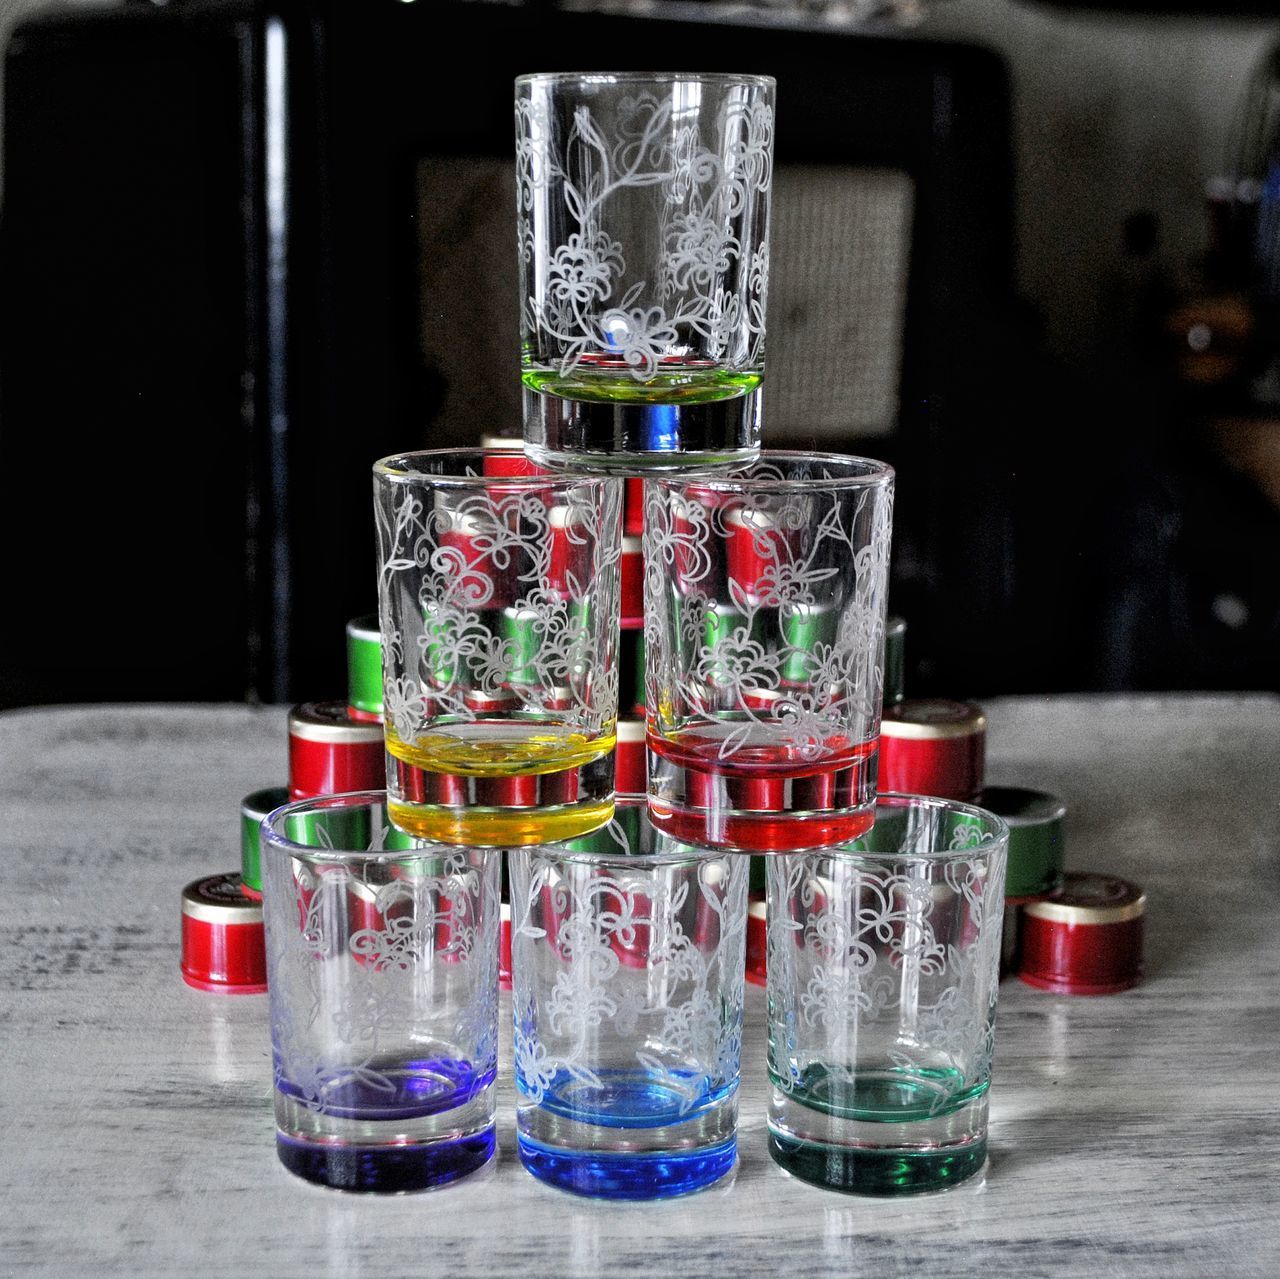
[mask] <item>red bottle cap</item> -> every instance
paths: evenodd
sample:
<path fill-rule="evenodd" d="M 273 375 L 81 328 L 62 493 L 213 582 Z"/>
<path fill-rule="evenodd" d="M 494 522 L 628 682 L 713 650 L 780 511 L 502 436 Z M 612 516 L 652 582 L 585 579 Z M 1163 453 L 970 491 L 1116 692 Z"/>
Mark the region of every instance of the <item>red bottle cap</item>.
<path fill-rule="evenodd" d="M 513 988 L 512 973 L 512 934 L 511 907 L 509 903 L 503 901 L 500 905 L 499 943 L 499 989 L 509 991 Z"/>
<path fill-rule="evenodd" d="M 878 788 L 882 790 L 968 801 L 974 798 L 983 787 L 986 717 L 975 704 L 940 699 L 902 701 L 884 710 L 879 747 Z"/>
<path fill-rule="evenodd" d="M 625 534 L 638 536 L 643 533 L 644 519 L 644 480 L 638 477 L 629 477 L 625 480 L 624 499 L 623 530 Z"/>
<path fill-rule="evenodd" d="M 1068 872 L 1058 893 L 1023 906 L 1019 944 L 1019 977 L 1033 986 L 1065 994 L 1107 994 L 1127 989 L 1139 983 L 1143 970 L 1143 938 L 1146 898 L 1139 886 L 1110 875 Z"/>
<path fill-rule="evenodd" d="M 543 475 L 549 473 L 527 458 L 523 452 L 523 439 L 519 437 L 502 437 L 485 433 L 481 441 L 481 446 L 486 452 L 483 464 L 483 475 L 498 477 L 519 477 Z"/>
<path fill-rule="evenodd" d="M 767 984 L 767 926 L 766 903 L 764 899 L 754 897 L 749 901 L 748 908 L 746 943 L 746 980 L 756 985 L 763 986 Z"/>
<path fill-rule="evenodd" d="M 642 543 L 641 538 L 629 535 L 623 536 L 620 565 L 621 627 L 629 629 L 639 629 L 643 627 L 644 615 L 644 577 Z"/>
<path fill-rule="evenodd" d="M 381 789 L 386 785 L 386 767 L 381 724 L 352 720 L 345 703 L 331 702 L 302 704 L 289 713 L 289 735 L 290 799 L 296 800 L 360 790 Z"/>
<path fill-rule="evenodd" d="M 621 794 L 646 794 L 648 786 L 646 761 L 645 722 L 633 719 L 619 719 L 616 728 L 615 771 L 615 792 Z"/>
<path fill-rule="evenodd" d="M 264 993 L 267 987 L 264 928 L 261 902 L 244 895 L 239 873 L 226 873 L 200 879 L 186 886 L 182 894 L 182 976 L 188 985 L 204 991 L 245 994 Z"/>

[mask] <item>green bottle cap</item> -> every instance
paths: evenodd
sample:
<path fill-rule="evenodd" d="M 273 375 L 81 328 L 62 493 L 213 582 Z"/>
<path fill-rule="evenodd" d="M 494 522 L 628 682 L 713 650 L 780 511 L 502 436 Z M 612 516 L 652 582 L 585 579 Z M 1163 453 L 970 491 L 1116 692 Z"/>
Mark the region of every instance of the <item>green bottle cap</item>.
<path fill-rule="evenodd" d="M 977 804 L 1003 818 L 1009 827 L 1008 855 L 1005 893 L 1007 899 L 1037 897 L 1055 891 L 1062 882 L 1064 858 L 1064 826 L 1066 807 L 1062 800 L 1050 794 L 1028 789 L 998 786 L 985 788 Z"/>
<path fill-rule="evenodd" d="M 288 791 L 286 787 L 275 787 L 256 791 L 243 799 L 241 805 L 241 876 L 244 886 L 261 895 L 262 889 L 260 859 L 260 824 L 265 817 L 277 808 L 288 802 Z"/>
<path fill-rule="evenodd" d="M 371 614 L 356 618 L 347 623 L 346 630 L 348 689 L 348 706 L 354 710 L 369 715 L 381 715 L 383 710 L 383 684 L 380 629 L 377 614 Z"/>
<path fill-rule="evenodd" d="M 508 607 L 502 610 L 499 626 L 500 634 L 511 646 L 509 683 L 512 687 L 537 685 L 539 681 L 537 662 L 540 650 L 539 616 L 532 608 Z"/>
<path fill-rule="evenodd" d="M 891 616 L 885 622 L 885 645 L 883 699 L 886 704 L 903 701 L 905 694 L 905 642 L 906 622 L 904 618 Z"/>
<path fill-rule="evenodd" d="M 782 680 L 794 684 L 807 684 L 816 675 L 818 665 L 812 657 L 814 646 L 820 643 L 834 644 L 838 619 L 835 610 L 825 605 L 796 604 L 780 609 L 780 631 L 787 647 L 782 667 Z"/>

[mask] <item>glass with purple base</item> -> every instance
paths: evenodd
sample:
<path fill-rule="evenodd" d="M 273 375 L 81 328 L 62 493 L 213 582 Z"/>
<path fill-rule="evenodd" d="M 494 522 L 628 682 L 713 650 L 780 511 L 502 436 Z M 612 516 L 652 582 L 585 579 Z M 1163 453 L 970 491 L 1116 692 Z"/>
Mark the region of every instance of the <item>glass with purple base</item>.
<path fill-rule="evenodd" d="M 304 801 L 279 808 L 262 822 L 262 854 L 278 1154 L 287 1169 L 312 1182 L 352 1191 L 405 1192 L 448 1184 L 482 1167 L 494 1154 L 500 852 L 429 844 L 393 829 L 387 817 L 385 792 L 363 792 Z"/>

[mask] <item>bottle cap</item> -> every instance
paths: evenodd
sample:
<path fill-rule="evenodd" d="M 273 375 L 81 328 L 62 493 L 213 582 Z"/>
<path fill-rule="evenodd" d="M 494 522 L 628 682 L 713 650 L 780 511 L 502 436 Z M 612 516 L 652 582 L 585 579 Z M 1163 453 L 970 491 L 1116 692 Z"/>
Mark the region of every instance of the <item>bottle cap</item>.
<path fill-rule="evenodd" d="M 519 477 L 543 475 L 549 473 L 524 455 L 524 440 L 520 437 L 505 437 L 487 433 L 481 436 L 481 448 L 491 455 L 484 457 L 483 468 L 485 476 L 506 476 Z"/>
<path fill-rule="evenodd" d="M 351 717 L 345 704 L 336 701 L 300 704 L 289 713 L 290 798 L 295 800 L 359 790 L 381 789 L 386 783 L 382 725 L 377 723 L 357 721 Z"/>
<path fill-rule="evenodd" d="M 1064 858 L 1064 827 L 1066 807 L 1062 800 L 1048 793 L 1016 787 L 987 786 L 977 801 L 979 806 L 1003 818 L 1009 828 L 1005 897 L 1012 901 L 1051 894 L 1061 883 Z"/>
<path fill-rule="evenodd" d="M 512 934 L 511 905 L 504 900 L 500 904 L 499 939 L 499 990 L 509 991 L 513 988 L 512 973 Z"/>
<path fill-rule="evenodd" d="M 641 537 L 626 534 L 622 539 L 620 564 L 621 626 L 625 629 L 641 629 L 644 623 L 644 577 L 642 543 Z"/>
<path fill-rule="evenodd" d="M 646 756 L 646 726 L 644 720 L 620 718 L 616 725 L 615 770 L 615 793 L 646 795 L 648 787 Z"/>
<path fill-rule="evenodd" d="M 1140 887 L 1128 881 L 1106 874 L 1067 872 L 1058 893 L 1023 906 L 1020 943 L 1019 976 L 1033 986 L 1065 994 L 1103 994 L 1129 989 L 1141 980 L 1146 897 Z"/>
<path fill-rule="evenodd" d="M 182 976 L 189 986 L 205 991 L 248 994 L 266 992 L 267 985 L 262 903 L 243 894 L 240 874 L 226 873 L 203 878 L 187 885 L 182 892 Z"/>
<path fill-rule="evenodd" d="M 629 477 L 625 480 L 624 496 L 623 532 L 630 535 L 642 535 L 644 524 L 644 480 L 639 477 Z"/>
<path fill-rule="evenodd" d="M 762 986 L 767 984 L 767 916 L 765 899 L 753 894 L 748 904 L 746 944 L 746 979 L 753 984 Z"/>
<path fill-rule="evenodd" d="M 263 819 L 277 808 L 288 802 L 288 789 L 283 786 L 255 791 L 241 801 L 241 875 L 243 891 L 249 896 L 260 898 L 262 893 L 260 858 L 260 826 Z"/>
<path fill-rule="evenodd" d="M 380 628 L 377 614 L 371 614 L 353 619 L 346 624 L 346 636 L 348 687 L 348 709 L 352 718 L 358 720 L 381 720 L 383 709 L 383 694 Z"/>
<path fill-rule="evenodd" d="M 878 790 L 970 801 L 982 788 L 985 757 L 986 717 L 975 704 L 941 699 L 907 699 L 886 708 L 882 719 L 879 755 Z"/>

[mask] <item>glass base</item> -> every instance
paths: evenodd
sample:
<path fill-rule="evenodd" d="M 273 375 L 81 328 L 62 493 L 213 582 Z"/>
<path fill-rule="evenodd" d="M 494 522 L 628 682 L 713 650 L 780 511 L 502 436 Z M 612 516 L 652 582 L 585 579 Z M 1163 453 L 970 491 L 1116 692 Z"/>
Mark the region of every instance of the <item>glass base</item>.
<path fill-rule="evenodd" d="M 438 843 L 476 847 L 506 847 L 557 842 L 589 834 L 607 823 L 614 815 L 614 758 L 612 753 L 582 765 L 554 772 L 484 777 L 431 772 L 388 754 L 388 818 L 394 827 L 408 835 Z"/>
<path fill-rule="evenodd" d="M 569 469 L 590 474 L 628 475 L 669 472 L 685 473 L 702 469 L 722 469 L 752 462 L 759 456 L 761 432 L 760 392 L 704 403 L 646 404 L 582 401 L 541 394 L 526 388 L 524 395 L 525 451 L 532 460 L 551 469 Z"/>
<path fill-rule="evenodd" d="M 317 1184 L 353 1192 L 401 1193 L 425 1190 L 449 1184 L 483 1167 L 492 1157 L 496 1148 L 495 1129 L 491 1127 L 455 1140 L 391 1145 L 363 1145 L 337 1144 L 303 1140 L 277 1132 L 277 1153 L 284 1166 L 292 1173 Z"/>
<path fill-rule="evenodd" d="M 776 1163 L 800 1179 L 815 1185 L 855 1194 L 890 1196 L 935 1191 L 960 1183 L 979 1171 L 986 1159 L 987 1149 L 985 1137 L 958 1149 L 927 1151 L 904 1148 L 854 1149 L 795 1140 L 770 1130 L 768 1143 L 770 1154 Z"/>
<path fill-rule="evenodd" d="M 768 1119 L 769 1149 L 775 1162 L 804 1181 L 849 1193 L 887 1195 L 922 1193 L 954 1185 L 974 1175 L 985 1163 L 987 1147 L 987 1103 L 985 1095 L 970 1098 L 942 1113 L 932 1113 L 926 1102 L 927 1090 L 885 1086 L 885 1081 L 869 1080 L 869 1086 L 850 1094 L 867 1103 L 838 1113 L 801 1104 L 775 1085 Z"/>
<path fill-rule="evenodd" d="M 711 1088 L 703 1075 L 626 1070 L 597 1070 L 594 1084 L 560 1071 L 547 1086 L 541 1102 L 516 1107 L 520 1156 L 532 1175 L 575 1193 L 615 1198 L 655 1198 L 690 1193 L 722 1178 L 736 1159 L 737 1084 Z"/>
<path fill-rule="evenodd" d="M 736 1160 L 736 1137 L 713 1147 L 637 1154 L 630 1153 L 572 1152 L 543 1145 L 520 1133 L 518 1140 L 519 1157 L 528 1171 L 540 1180 L 575 1194 L 614 1199 L 651 1199 L 678 1196 L 704 1189 L 723 1178 L 733 1167 Z"/>
<path fill-rule="evenodd" d="M 854 840 L 871 828 L 874 818 L 875 754 L 859 755 L 842 760 L 842 767 L 814 767 L 794 777 L 781 770 L 760 769 L 731 772 L 676 754 L 666 742 L 651 733 L 648 738 L 649 806 L 652 825 L 676 839 L 712 848 L 759 853 L 779 853 L 824 848 Z"/>
<path fill-rule="evenodd" d="M 755 811 L 678 807 L 650 797 L 650 818 L 655 828 L 680 841 L 717 849 L 764 854 L 818 850 L 851 841 L 866 833 L 874 821 L 870 807 L 830 813 L 795 813 L 783 814 Z"/>

